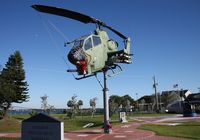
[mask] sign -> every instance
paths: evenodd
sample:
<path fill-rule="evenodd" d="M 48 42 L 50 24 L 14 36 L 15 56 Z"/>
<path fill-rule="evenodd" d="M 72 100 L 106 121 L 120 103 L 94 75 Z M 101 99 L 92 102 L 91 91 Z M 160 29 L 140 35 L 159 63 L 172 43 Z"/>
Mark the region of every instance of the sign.
<path fill-rule="evenodd" d="M 129 121 L 126 120 L 126 112 L 119 112 L 120 114 L 119 113 L 119 118 L 120 122 L 124 123 Z"/>
<path fill-rule="evenodd" d="M 22 140 L 64 140 L 64 123 L 54 118 L 44 114 L 41 113 L 22 121 L 22 134 L 21 136 Z"/>

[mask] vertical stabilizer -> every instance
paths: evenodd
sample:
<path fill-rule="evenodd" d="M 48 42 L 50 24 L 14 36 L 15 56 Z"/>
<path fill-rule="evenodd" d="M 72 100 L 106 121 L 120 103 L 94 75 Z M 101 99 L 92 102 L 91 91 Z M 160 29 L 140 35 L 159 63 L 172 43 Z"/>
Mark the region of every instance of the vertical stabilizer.
<path fill-rule="evenodd" d="M 124 49 L 125 53 L 130 54 L 131 54 L 130 51 L 130 37 L 128 37 L 125 41 L 125 51 Z"/>

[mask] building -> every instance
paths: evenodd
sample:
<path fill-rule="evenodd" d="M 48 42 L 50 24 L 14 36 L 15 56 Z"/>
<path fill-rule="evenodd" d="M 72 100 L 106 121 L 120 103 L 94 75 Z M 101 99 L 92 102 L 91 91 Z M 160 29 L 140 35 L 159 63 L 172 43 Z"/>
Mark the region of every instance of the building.
<path fill-rule="evenodd" d="M 184 103 L 188 103 L 190 105 L 194 106 L 195 111 L 198 113 L 200 113 L 200 93 L 195 93 L 193 94 L 186 94 L 184 99 L 178 100 L 176 100 L 168 105 L 166 109 L 166 112 L 171 113 L 183 113 L 183 105 Z M 183 92 L 186 93 L 188 92 Z"/>

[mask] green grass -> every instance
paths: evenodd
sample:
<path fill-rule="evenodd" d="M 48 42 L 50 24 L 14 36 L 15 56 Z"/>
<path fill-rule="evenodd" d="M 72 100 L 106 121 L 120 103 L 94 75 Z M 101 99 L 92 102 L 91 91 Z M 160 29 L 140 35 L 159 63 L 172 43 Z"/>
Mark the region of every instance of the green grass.
<path fill-rule="evenodd" d="M 67 132 L 72 131 L 79 130 L 83 129 L 83 126 L 89 123 L 94 123 L 94 126 L 90 127 L 93 129 L 94 128 L 101 128 L 103 125 L 103 115 L 95 115 L 94 119 L 93 117 L 92 119 L 91 116 L 82 116 L 84 117 L 78 116 L 77 115 L 75 119 L 70 119 L 64 114 L 53 114 L 50 116 L 57 118 L 62 121 L 64 121 L 64 131 Z M 3 118 L 5 119 L 0 120 L 0 132 L 20 132 L 21 130 L 21 121 L 30 117 L 30 115 L 16 115 L 12 117 Z M 118 115 L 114 115 L 112 118 L 113 122 L 111 123 L 114 125 L 119 124 L 118 119 Z"/>
<path fill-rule="evenodd" d="M 96 128 L 101 128 L 103 125 L 103 115 L 95 115 L 94 119 L 93 117 L 92 119 L 91 116 L 86 116 L 80 117 L 82 116 L 77 116 L 75 117 L 77 118 L 73 119 L 66 118 L 64 114 L 63 115 L 61 114 L 56 114 L 52 115 L 52 116 L 64 121 L 65 128 L 64 131 L 66 132 L 78 130 L 84 129 L 83 126 L 89 123 L 94 123 L 94 124 L 91 128 L 91 129 Z M 117 120 L 118 120 L 118 115 L 115 115 L 110 119 L 114 121 L 111 122 L 113 125 L 120 124 Z"/>
<path fill-rule="evenodd" d="M 190 122 L 186 122 L 179 124 L 181 125 L 173 126 L 158 125 L 150 124 L 145 124 L 139 127 L 141 129 L 154 131 L 157 135 L 170 136 L 176 137 L 180 137 L 196 139 L 200 139 L 200 122 L 196 121 L 192 121 Z"/>
<path fill-rule="evenodd" d="M 21 120 L 15 119 L 16 118 L 11 118 L 7 117 L 9 118 L 5 118 L 1 120 L 0 121 L 0 132 L 20 132 L 21 130 Z"/>
<path fill-rule="evenodd" d="M 87 124 L 88 123 L 94 123 L 94 126 L 91 128 L 101 128 L 103 125 L 103 115 L 95 115 L 94 119 L 89 116 L 85 116 L 81 117 L 82 116 L 78 116 L 74 119 L 71 119 L 67 118 L 65 114 L 52 114 L 51 116 L 59 119 L 60 120 L 64 121 L 65 128 L 64 131 L 66 132 L 83 129 L 83 126 Z M 15 116 L 4 118 L 6 119 L 0 120 L 0 132 L 20 132 L 21 126 L 21 121 L 30 117 L 30 115 L 15 115 Z M 128 117 L 153 116 L 162 116 L 167 114 L 146 114 L 132 113 L 134 114 L 129 114 Z M 119 115 L 118 114 L 114 114 L 111 119 L 113 121 L 112 124 L 114 125 L 119 124 L 118 119 Z M 130 119 L 129 121 L 131 121 Z"/>
<path fill-rule="evenodd" d="M 92 128 L 97 127 L 102 127 L 103 123 L 103 116 L 101 115 L 97 115 L 99 116 L 94 116 L 96 117 L 92 118 L 89 116 L 83 116 L 83 118 L 81 117 L 76 117 L 76 119 L 64 119 L 65 131 L 66 132 L 77 130 L 83 129 L 83 126 L 89 123 L 94 123 L 94 127 L 93 125 Z"/>
<path fill-rule="evenodd" d="M 31 116 L 28 114 L 23 114 L 19 115 L 15 115 L 11 117 L 16 119 L 20 120 L 23 120 L 29 118 Z"/>

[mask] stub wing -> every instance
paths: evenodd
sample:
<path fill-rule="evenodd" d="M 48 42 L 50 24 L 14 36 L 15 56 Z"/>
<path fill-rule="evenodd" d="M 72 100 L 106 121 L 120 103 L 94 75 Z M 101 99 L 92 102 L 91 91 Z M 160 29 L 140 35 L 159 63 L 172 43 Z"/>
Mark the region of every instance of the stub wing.
<path fill-rule="evenodd" d="M 131 58 L 132 55 L 134 55 L 130 53 L 130 38 L 127 38 L 125 41 L 125 49 L 113 52 L 109 52 L 108 55 L 108 64 L 113 65 L 111 64 L 118 63 L 123 63 L 130 64 L 132 63 Z"/>

